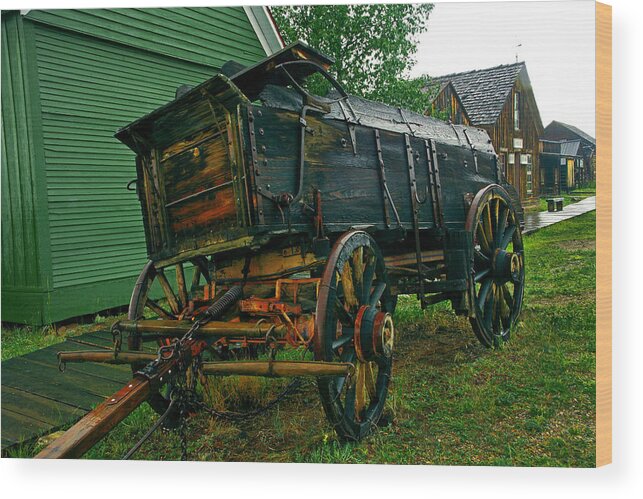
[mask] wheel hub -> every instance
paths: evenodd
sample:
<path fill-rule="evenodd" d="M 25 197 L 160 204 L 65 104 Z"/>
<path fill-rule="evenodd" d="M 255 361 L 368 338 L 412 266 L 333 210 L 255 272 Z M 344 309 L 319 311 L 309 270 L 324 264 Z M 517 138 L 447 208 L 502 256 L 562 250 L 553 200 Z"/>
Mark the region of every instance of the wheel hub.
<path fill-rule="evenodd" d="M 393 352 L 394 338 L 394 327 L 392 318 L 390 314 L 379 310 L 369 305 L 363 305 L 359 310 L 356 317 L 355 324 L 354 341 L 357 358 L 362 362 L 369 362 L 384 358 L 390 358 Z"/>
<path fill-rule="evenodd" d="M 496 276 L 507 278 L 515 281 L 519 279 L 521 267 L 520 257 L 517 253 L 505 251 L 500 249 L 497 249 L 494 254 L 493 261 L 493 271 Z"/>

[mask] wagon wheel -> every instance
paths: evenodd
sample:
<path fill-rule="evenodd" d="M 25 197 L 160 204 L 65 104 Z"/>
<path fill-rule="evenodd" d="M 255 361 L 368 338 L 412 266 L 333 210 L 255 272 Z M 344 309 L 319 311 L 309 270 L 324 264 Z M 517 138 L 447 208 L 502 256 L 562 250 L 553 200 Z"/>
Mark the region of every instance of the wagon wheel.
<path fill-rule="evenodd" d="M 156 268 L 152 260 L 146 264 L 138 278 L 134 287 L 128 310 L 128 320 L 138 320 L 151 314 L 156 315 L 159 319 L 174 320 L 178 319 L 188 306 L 189 302 L 200 288 L 203 281 L 210 283 L 207 261 L 203 256 L 193 261 L 194 269 L 191 284 L 186 283 L 183 263 L 177 263 L 174 267 L 175 282 L 173 286 L 166 274 L 166 268 Z M 162 390 L 151 395 L 148 402 L 159 413 L 164 413 L 169 403 L 169 393 L 172 386 L 166 385 Z M 150 291 L 154 282 L 158 282 L 168 305 L 161 305 L 150 297 Z M 128 339 L 128 349 L 133 350 L 141 350 L 143 346 L 139 336 L 131 335 Z M 144 366 L 134 364 L 131 369 L 135 372 Z M 159 340 L 159 346 L 165 344 L 165 340 Z"/>
<path fill-rule="evenodd" d="M 490 185 L 476 195 L 470 208 L 466 223 L 466 229 L 471 232 L 473 241 L 473 274 L 470 287 L 474 315 L 470 319 L 475 333 L 481 343 L 487 347 L 497 346 L 509 340 L 511 330 L 518 318 L 522 305 L 524 289 L 524 250 L 519 220 L 510 198 L 505 189 L 497 185 Z"/>
<path fill-rule="evenodd" d="M 319 377 L 318 382 L 322 404 L 328 418 L 341 438 L 357 440 L 366 436 L 372 431 L 383 412 L 391 374 L 394 331 L 392 317 L 394 302 L 389 290 L 384 259 L 375 241 L 366 232 L 348 232 L 338 239 L 331 252 L 321 280 L 316 312 L 315 360 L 349 362 L 354 364 L 355 372 L 349 377 Z"/>

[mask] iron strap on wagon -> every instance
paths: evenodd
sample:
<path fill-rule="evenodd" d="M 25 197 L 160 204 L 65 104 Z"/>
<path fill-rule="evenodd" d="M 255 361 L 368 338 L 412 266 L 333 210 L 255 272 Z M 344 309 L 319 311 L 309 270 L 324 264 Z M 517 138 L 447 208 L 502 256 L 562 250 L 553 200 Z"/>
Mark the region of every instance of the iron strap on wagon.
<path fill-rule="evenodd" d="M 521 308 L 524 279 L 524 258 L 521 234 L 522 212 L 517 194 L 502 176 L 489 136 L 482 129 L 448 124 L 432 118 L 346 94 L 328 72 L 334 61 L 299 41 L 248 69 L 230 62 L 217 75 L 119 131 L 115 136 L 136 153 L 136 187 L 142 209 L 149 260 L 134 287 L 127 318 L 115 325 L 117 338 L 127 337 L 127 349 L 115 348 L 114 353 L 65 352 L 63 362 L 86 361 L 125 362 L 132 364 L 133 379 L 126 387 L 95 409 L 38 456 L 43 457 L 79 457 L 144 400 L 169 420 L 187 412 L 174 405 L 179 388 L 185 392 L 184 376 L 205 382 L 210 376 L 316 377 L 325 414 L 342 439 L 360 439 L 372 432 L 384 409 L 392 370 L 395 335 L 393 316 L 398 294 L 415 294 L 423 306 L 449 300 L 457 314 L 468 316 L 481 343 L 491 347 L 507 340 Z M 313 96 L 306 89 L 306 80 L 314 74 L 329 80 L 332 91 L 325 97 Z M 153 359 L 141 347 L 154 341 L 160 349 Z M 306 361 L 282 356 L 286 349 L 299 349 Z M 189 389 L 197 397 L 199 387 Z"/>

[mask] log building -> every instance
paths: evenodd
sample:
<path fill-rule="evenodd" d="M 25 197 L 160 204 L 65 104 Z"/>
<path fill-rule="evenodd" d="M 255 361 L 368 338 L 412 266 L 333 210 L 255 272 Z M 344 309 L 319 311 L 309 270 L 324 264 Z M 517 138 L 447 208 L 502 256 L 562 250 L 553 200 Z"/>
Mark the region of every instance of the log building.
<path fill-rule="evenodd" d="M 436 84 L 431 106 L 426 114 L 439 115 L 446 114 L 452 123 L 477 126 L 486 130 L 489 134 L 497 154 L 501 168 L 508 180 L 518 191 L 523 204 L 531 204 L 537 201 L 544 180 L 541 176 L 539 165 L 539 140 L 543 132 L 543 126 L 525 63 L 519 62 L 514 64 L 502 65 L 490 68 L 446 75 L 432 79 Z"/>
<path fill-rule="evenodd" d="M 573 156 L 577 157 L 575 171 L 574 182 L 569 184 L 578 187 L 584 187 L 590 185 L 595 181 L 596 155 L 596 140 L 588 134 L 576 127 L 559 121 L 552 121 L 544 130 L 542 138 L 546 141 L 556 141 L 560 143 L 573 142 L 578 142 L 578 147 L 574 152 Z M 560 153 L 567 153 L 570 146 L 563 146 Z M 570 156 L 570 154 L 564 154 L 563 155 Z"/>
<path fill-rule="evenodd" d="M 585 172 L 580 140 L 568 140 L 552 141 L 543 139 L 541 142 L 540 165 L 543 182 L 541 193 L 545 195 L 557 195 L 564 192 L 568 193 L 582 185 Z"/>

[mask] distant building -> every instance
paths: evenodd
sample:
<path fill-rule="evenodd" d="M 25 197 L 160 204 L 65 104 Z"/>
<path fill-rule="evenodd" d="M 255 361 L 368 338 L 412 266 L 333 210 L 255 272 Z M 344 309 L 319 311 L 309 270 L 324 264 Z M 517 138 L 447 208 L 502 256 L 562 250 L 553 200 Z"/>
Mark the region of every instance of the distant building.
<path fill-rule="evenodd" d="M 582 185 L 582 180 L 584 173 L 584 160 L 582 155 L 581 144 L 581 140 L 561 140 L 557 141 L 541 140 L 541 153 L 540 161 L 541 175 L 543 179 L 542 194 L 551 195 L 560 194 L 564 192 L 568 192 Z"/>
<path fill-rule="evenodd" d="M 568 124 L 557 121 L 552 121 L 544 130 L 542 138 L 547 141 L 579 142 L 579 147 L 577 155 L 579 159 L 575 177 L 575 183 L 576 187 L 583 187 L 595 181 L 596 155 L 596 140 L 588 134 L 576 127 Z"/>
<path fill-rule="evenodd" d="M 499 163 L 508 180 L 518 191 L 523 203 L 529 204 L 536 201 L 539 195 L 542 181 L 539 165 L 539 140 L 544 130 L 525 64 L 520 62 L 491 68 L 441 76 L 432 79 L 438 83 L 435 94 L 432 98 L 432 107 L 426 113 L 436 115 L 446 113 L 453 123 L 477 126 L 486 130 L 489 134 L 498 156 Z"/>

